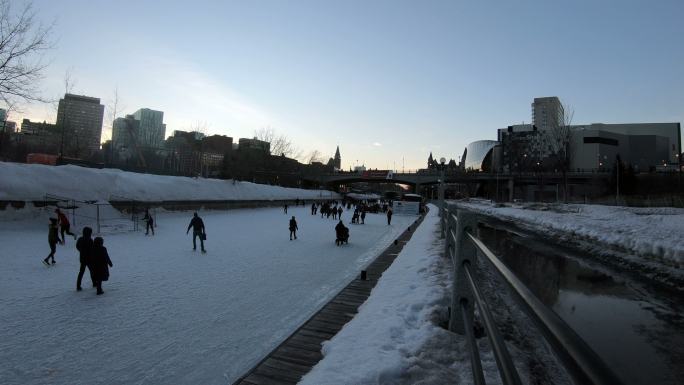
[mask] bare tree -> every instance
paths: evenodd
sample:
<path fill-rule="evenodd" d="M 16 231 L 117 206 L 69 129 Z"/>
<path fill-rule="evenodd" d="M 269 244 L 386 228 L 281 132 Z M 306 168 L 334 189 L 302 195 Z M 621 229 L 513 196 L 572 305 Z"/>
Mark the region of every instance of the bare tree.
<path fill-rule="evenodd" d="M 199 121 L 199 120 L 194 123 L 192 123 L 185 129 L 191 132 L 195 132 L 200 133 L 204 135 L 206 135 L 206 134 L 208 130 L 211 126 L 208 122 L 204 121 Z"/>
<path fill-rule="evenodd" d="M 47 100 L 40 96 L 38 82 L 43 78 L 43 71 L 47 65 L 44 61 L 41 53 L 49 49 L 52 45 L 48 38 L 53 26 L 45 26 L 37 22 L 31 3 L 28 3 L 15 14 L 8 0 L 0 0 L 0 99 L 10 107 L 20 101 L 35 101 L 46 102 Z"/>
<path fill-rule="evenodd" d="M 107 112 L 106 130 L 109 130 L 110 138 L 113 131 L 113 123 L 117 116 L 126 108 L 122 104 L 118 92 L 118 87 L 115 87 L 113 97 L 109 101 L 106 106 Z"/>
<path fill-rule="evenodd" d="M 259 140 L 265 141 L 270 143 L 270 153 L 276 155 L 283 155 L 287 157 L 297 159 L 302 158 L 303 152 L 292 143 L 288 137 L 282 134 L 278 134 L 271 128 L 262 128 L 254 132 L 254 137 Z"/>
<path fill-rule="evenodd" d="M 553 120 L 550 128 L 545 131 L 545 141 L 554 166 L 556 170 L 562 172 L 563 182 L 563 198 L 566 203 L 569 199 L 568 192 L 568 172 L 570 171 L 572 148 L 572 129 L 571 125 L 575 113 L 569 105 L 562 105 L 561 115 L 557 121 Z"/>
<path fill-rule="evenodd" d="M 321 152 L 317 150 L 313 150 L 307 154 L 305 158 L 306 164 L 311 164 L 315 162 L 321 162 L 321 163 L 325 160 Z"/>

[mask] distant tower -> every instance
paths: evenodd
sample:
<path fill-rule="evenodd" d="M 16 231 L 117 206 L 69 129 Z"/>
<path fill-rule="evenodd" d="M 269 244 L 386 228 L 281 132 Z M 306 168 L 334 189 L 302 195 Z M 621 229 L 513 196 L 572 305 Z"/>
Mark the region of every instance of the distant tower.
<path fill-rule="evenodd" d="M 564 109 L 558 97 L 552 96 L 554 97 L 547 97 L 535 98 L 531 106 L 532 108 L 532 115 L 533 125 L 537 127 L 539 130 L 544 131 L 558 128 L 563 124 L 564 118 Z"/>
<path fill-rule="evenodd" d="M 434 161 L 433 156 L 431 151 L 427 162 L 427 168 L 429 169 L 433 168 Z"/>
<path fill-rule="evenodd" d="M 334 156 L 334 164 L 333 164 L 336 169 L 341 169 L 341 158 L 339 150 L 339 146 L 337 146 L 335 155 Z"/>
<path fill-rule="evenodd" d="M 60 126 L 61 135 L 60 144 L 60 153 L 75 157 L 86 156 L 100 148 L 104 110 L 104 105 L 100 104 L 100 99 L 91 97 L 69 94 L 68 92 L 63 98 L 59 100 L 57 115 L 57 125 Z"/>

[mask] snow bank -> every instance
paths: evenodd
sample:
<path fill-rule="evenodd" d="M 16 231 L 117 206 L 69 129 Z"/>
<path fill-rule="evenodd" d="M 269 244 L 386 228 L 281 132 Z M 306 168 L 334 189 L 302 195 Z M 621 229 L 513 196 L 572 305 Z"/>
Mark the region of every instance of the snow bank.
<path fill-rule="evenodd" d="M 684 209 L 661 207 L 663 208 L 639 208 L 592 205 L 563 204 L 545 205 L 540 204 L 509 206 L 495 205 L 488 201 L 477 201 L 459 202 L 459 205 L 477 212 L 507 220 L 518 222 L 544 232 L 557 232 L 607 244 L 643 256 L 660 258 L 678 264 L 684 263 Z"/>
<path fill-rule="evenodd" d="M 469 367 L 462 362 L 450 361 L 452 371 L 446 378 L 426 380 L 429 376 L 426 371 L 419 370 L 420 374 L 416 373 L 416 367 L 422 365 L 430 366 L 422 356 L 422 349 L 438 336 L 438 340 L 450 342 L 435 356 L 449 357 L 457 353 L 459 344 L 452 341 L 453 335 L 436 325 L 432 319 L 436 311 L 443 305 L 448 277 L 436 272 L 435 266 L 445 261 L 441 256 L 442 243 L 436 239 L 436 227 L 438 223 L 438 211 L 434 206 L 392 265 L 383 275 L 367 301 L 360 307 L 359 312 L 333 339 L 324 343 L 323 350 L 324 358 L 300 381 L 301 385 L 346 384 L 388 384 L 411 383 L 421 380 L 430 383 L 442 383 L 447 378 L 451 381 L 469 376 Z M 434 352 L 435 346 L 426 350 Z"/>
<path fill-rule="evenodd" d="M 376 200 L 381 199 L 381 196 L 377 194 L 369 194 L 351 193 L 347 193 L 346 196 L 353 199 L 360 200 Z"/>
<path fill-rule="evenodd" d="M 110 200 L 113 195 L 129 199 L 147 201 L 180 200 L 270 200 L 339 198 L 338 193 L 322 190 L 307 190 L 225 180 L 168 176 L 127 172 L 115 169 L 94 169 L 70 165 L 62 166 L 53 166 L 0 162 L 0 200 L 16 200 L 27 201 L 44 199 L 45 193 L 80 200 Z"/>

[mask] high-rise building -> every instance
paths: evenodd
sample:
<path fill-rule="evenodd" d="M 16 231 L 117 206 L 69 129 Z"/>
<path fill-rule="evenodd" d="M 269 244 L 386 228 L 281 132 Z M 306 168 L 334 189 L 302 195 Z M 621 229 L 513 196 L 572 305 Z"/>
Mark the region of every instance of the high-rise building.
<path fill-rule="evenodd" d="M 270 154 L 270 143 L 265 141 L 259 140 L 256 138 L 251 139 L 247 138 L 240 138 L 238 141 L 240 151 L 244 150 L 249 149 L 262 151 Z"/>
<path fill-rule="evenodd" d="M 166 126 L 163 122 L 163 112 L 145 108 L 141 108 L 132 114 L 133 118 L 138 121 L 137 141 L 139 146 L 154 149 L 161 149 L 164 144 Z"/>
<path fill-rule="evenodd" d="M 558 97 L 552 96 L 554 97 L 545 97 L 535 98 L 531 106 L 532 108 L 532 117 L 533 125 L 537 127 L 539 130 L 543 131 L 556 128 L 562 125 L 564 121 L 564 109 Z"/>
<path fill-rule="evenodd" d="M 60 147 L 63 154 L 69 156 L 80 157 L 85 156 L 92 152 L 97 151 L 100 147 L 104 109 L 104 105 L 100 104 L 100 98 L 69 94 L 68 93 L 59 101 L 56 124 L 60 127 L 61 132 Z"/>

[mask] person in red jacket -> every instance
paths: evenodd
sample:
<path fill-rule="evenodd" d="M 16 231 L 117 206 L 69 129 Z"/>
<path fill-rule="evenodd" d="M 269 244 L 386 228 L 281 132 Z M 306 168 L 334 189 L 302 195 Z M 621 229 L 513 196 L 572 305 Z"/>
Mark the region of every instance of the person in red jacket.
<path fill-rule="evenodd" d="M 54 211 L 56 212 L 58 216 L 61 234 L 61 239 L 62 237 L 61 243 L 64 244 L 65 242 L 65 233 L 74 237 L 74 241 L 75 239 L 76 241 L 77 237 L 74 233 L 70 232 L 70 223 L 66 215 L 58 208 Z"/>

